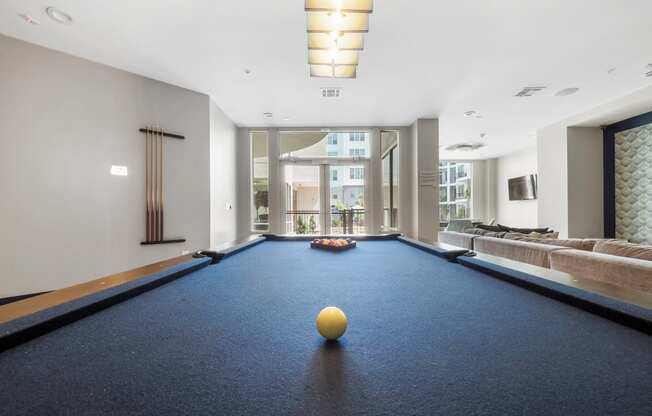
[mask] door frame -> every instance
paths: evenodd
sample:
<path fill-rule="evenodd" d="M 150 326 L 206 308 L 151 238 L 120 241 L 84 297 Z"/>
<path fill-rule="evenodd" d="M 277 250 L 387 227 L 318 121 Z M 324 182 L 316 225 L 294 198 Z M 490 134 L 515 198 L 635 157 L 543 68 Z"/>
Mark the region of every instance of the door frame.
<path fill-rule="evenodd" d="M 331 233 L 331 215 L 330 202 L 331 198 L 330 187 L 330 166 L 360 166 L 364 168 L 364 183 L 363 187 L 365 207 L 365 217 L 367 233 L 371 216 L 371 198 L 369 190 L 371 159 L 358 157 L 338 157 L 306 158 L 290 157 L 288 158 L 279 158 L 279 177 L 282 194 L 281 200 L 280 221 L 284 228 L 285 233 L 286 221 L 284 217 L 285 213 L 288 209 L 287 204 L 287 188 L 285 180 L 285 167 L 293 165 L 304 166 L 319 166 L 319 188 L 320 226 L 321 234 L 328 235 Z"/>

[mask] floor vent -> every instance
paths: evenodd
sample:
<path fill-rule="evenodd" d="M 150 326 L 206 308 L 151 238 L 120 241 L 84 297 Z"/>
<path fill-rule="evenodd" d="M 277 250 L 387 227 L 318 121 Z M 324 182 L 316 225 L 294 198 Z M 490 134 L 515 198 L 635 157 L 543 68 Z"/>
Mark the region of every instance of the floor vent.
<path fill-rule="evenodd" d="M 537 92 L 544 90 L 547 87 L 525 87 L 514 96 L 519 97 L 527 97 L 532 96 Z"/>

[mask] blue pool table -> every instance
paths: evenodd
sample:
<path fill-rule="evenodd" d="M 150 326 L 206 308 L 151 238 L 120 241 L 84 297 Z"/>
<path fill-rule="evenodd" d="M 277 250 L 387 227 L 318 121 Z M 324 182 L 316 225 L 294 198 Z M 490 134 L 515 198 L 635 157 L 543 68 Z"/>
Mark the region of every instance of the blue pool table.
<path fill-rule="evenodd" d="M 0 415 L 108 414 L 201 415 L 652 415 L 652 337 L 649 333 L 650 310 L 574 288 L 565 288 L 473 257 L 443 258 L 441 252 L 407 239 L 394 238 L 383 241 L 359 241 L 357 247 L 339 254 L 311 249 L 307 241 L 264 241 L 260 239 L 230 252 L 215 266 L 200 258 L 145 279 L 167 279 L 164 285 L 124 297 L 114 304 L 53 327 L 0 352 Z M 349 328 L 339 342 L 325 342 L 315 330 L 315 318 L 320 309 L 331 304 L 342 308 L 348 316 Z M 41 320 L 49 322 L 74 313 L 74 306 L 62 305 L 40 317 L 30 317 L 5 325 L 4 336 Z"/>

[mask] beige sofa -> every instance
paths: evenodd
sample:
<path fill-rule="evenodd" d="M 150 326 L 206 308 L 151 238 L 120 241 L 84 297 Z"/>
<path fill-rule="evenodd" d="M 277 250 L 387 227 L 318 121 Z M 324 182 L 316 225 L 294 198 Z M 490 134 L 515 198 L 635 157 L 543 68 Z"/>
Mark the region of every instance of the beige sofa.
<path fill-rule="evenodd" d="M 543 244 L 504 239 L 500 238 L 478 236 L 473 241 L 473 246 L 475 251 L 505 258 L 541 267 L 550 268 L 550 253 L 559 250 L 569 250 L 569 248 L 547 244 Z"/>
<path fill-rule="evenodd" d="M 529 238 L 518 240 L 482 236 L 464 233 L 441 231 L 439 235 L 439 241 L 448 244 L 537 266 L 565 272 L 574 276 L 606 282 L 620 286 L 652 293 L 652 247 L 598 239 L 576 239 L 560 240 L 552 239 L 540 240 Z"/>
<path fill-rule="evenodd" d="M 652 293 L 652 261 L 638 258 L 625 257 L 593 251 L 589 252 L 578 250 L 564 250 L 551 252 L 550 257 L 551 269 L 568 273 L 575 276 L 611 283 L 623 287 Z"/>

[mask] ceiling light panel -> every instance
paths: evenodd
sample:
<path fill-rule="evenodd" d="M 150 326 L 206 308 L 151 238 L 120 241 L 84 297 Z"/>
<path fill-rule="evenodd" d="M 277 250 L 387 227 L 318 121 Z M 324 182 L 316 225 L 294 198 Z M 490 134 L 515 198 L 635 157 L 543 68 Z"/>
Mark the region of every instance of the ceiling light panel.
<path fill-rule="evenodd" d="M 337 78 L 356 78 L 357 70 L 357 66 L 349 65 L 340 65 L 334 67 L 334 77 Z"/>
<path fill-rule="evenodd" d="M 357 77 L 357 66 L 359 62 L 359 51 L 364 50 L 364 35 L 369 29 L 369 16 L 373 10 L 373 0 L 305 0 L 305 7 L 307 18 L 308 46 L 308 59 L 311 77 L 352 78 Z"/>
<path fill-rule="evenodd" d="M 312 50 L 320 49 L 329 50 L 336 46 L 340 50 L 362 50 L 364 47 L 364 38 L 362 33 L 329 33 L 317 32 L 317 33 L 308 33 L 308 48 Z"/>
<path fill-rule="evenodd" d="M 369 26 L 369 15 L 365 13 L 328 12 L 307 12 L 307 28 L 308 32 L 321 32 L 325 33 L 338 32 L 346 32 L 363 33 L 368 32 Z"/>
<path fill-rule="evenodd" d="M 309 50 L 309 64 L 341 65 L 358 65 L 358 51 L 334 50 Z"/>
<path fill-rule="evenodd" d="M 370 13 L 373 11 L 373 0 L 305 0 L 305 11 L 336 11 L 347 12 Z"/>
<path fill-rule="evenodd" d="M 310 73 L 311 77 L 338 78 L 356 78 L 357 66 L 353 65 L 310 65 Z"/>

